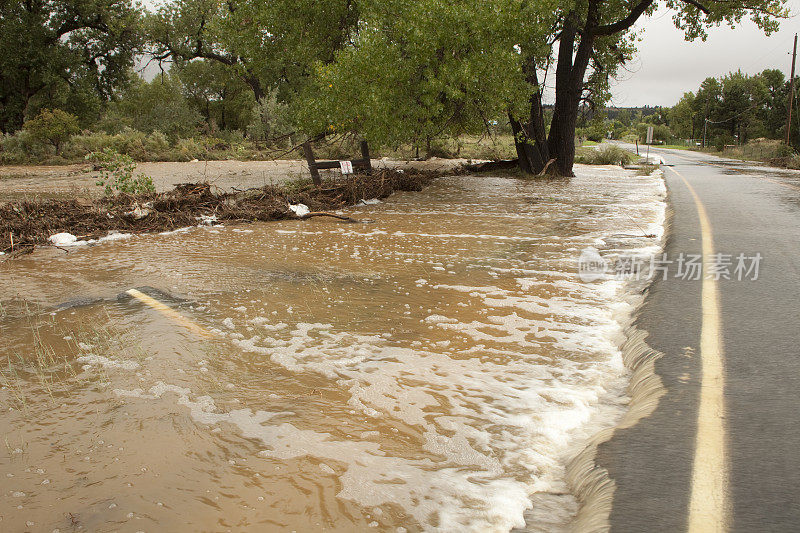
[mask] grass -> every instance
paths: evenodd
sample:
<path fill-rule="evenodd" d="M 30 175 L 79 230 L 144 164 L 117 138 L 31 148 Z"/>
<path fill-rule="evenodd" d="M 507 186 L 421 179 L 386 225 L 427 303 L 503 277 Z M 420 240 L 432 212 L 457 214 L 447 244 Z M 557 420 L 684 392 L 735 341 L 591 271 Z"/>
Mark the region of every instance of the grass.
<path fill-rule="evenodd" d="M 419 149 L 409 144 L 378 150 L 373 153 L 373 157 L 387 157 L 392 159 L 407 160 L 427 156 L 445 158 L 456 158 L 476 160 L 493 160 L 512 159 L 516 157 L 516 152 L 513 135 L 507 134 L 499 134 L 497 135 L 463 135 L 456 138 L 447 138 L 434 140 L 431 145 L 431 153 L 427 155 L 424 146 Z"/>
<path fill-rule="evenodd" d="M 32 357 L 17 352 L 7 358 L 6 364 L 0 370 L 0 382 L 2 389 L 8 391 L 9 396 L 6 407 L 23 410 L 27 408 L 31 399 L 29 395 L 38 389 L 37 396 L 44 392 L 51 402 L 55 402 L 54 389 L 67 378 L 76 376 L 77 372 L 67 357 L 62 355 L 58 355 L 54 349 L 43 341 L 40 328 L 34 321 L 34 317 L 30 315 L 29 319 L 32 338 Z"/>
<path fill-rule="evenodd" d="M 674 149 L 679 150 L 692 150 L 697 148 L 695 147 L 685 145 L 669 144 L 665 144 L 663 145 L 657 145 L 658 148 Z M 641 145 L 640 147 L 640 152 L 641 150 Z"/>
<path fill-rule="evenodd" d="M 759 138 L 742 145 L 727 147 L 720 151 L 712 146 L 700 151 L 725 157 L 747 161 L 759 161 L 775 167 L 793 169 L 800 169 L 800 155 L 793 148 L 786 146 L 781 140 Z"/>
<path fill-rule="evenodd" d="M 633 161 L 634 154 L 616 145 L 610 144 L 602 145 L 598 148 L 592 148 L 576 151 L 575 163 L 593 165 L 614 165 L 623 166 L 629 164 Z"/>
<path fill-rule="evenodd" d="M 52 316 L 47 316 L 49 323 L 43 322 L 43 313 L 26 307 L 26 316 L 22 319 L 27 322 L 31 340 L 30 350 L 25 353 L 15 352 L 8 355 L 0 370 L 0 390 L 6 392 L 0 399 L 5 408 L 25 411 L 33 404 L 40 402 L 45 398 L 55 406 L 58 399 L 88 379 L 103 384 L 109 383 L 109 378 L 104 368 L 97 368 L 90 378 L 75 381 L 81 374 L 82 366 L 76 358 L 88 352 L 80 346 L 90 345 L 93 353 L 108 357 L 141 361 L 147 356 L 141 346 L 127 340 L 123 331 L 116 327 L 110 316 L 106 315 L 105 325 L 81 324 L 78 328 L 61 331 L 56 325 Z M 70 339 L 60 353 L 50 344 L 46 342 L 43 333 L 44 326 L 50 330 L 51 335 Z"/>
<path fill-rule="evenodd" d="M 643 164 L 645 165 L 641 165 L 637 171 L 636 175 L 641 176 L 648 176 L 654 172 L 655 170 L 659 169 L 659 165 L 647 164 Z"/>
<path fill-rule="evenodd" d="M 0 164 L 39 165 L 83 164 L 87 154 L 109 148 L 131 157 L 138 162 L 163 162 L 168 161 L 185 162 L 195 160 L 237 160 L 242 161 L 288 159 L 303 159 L 302 151 L 295 144 L 299 139 L 286 139 L 268 146 L 261 142 L 255 142 L 241 137 L 226 139 L 207 136 L 169 141 L 157 132 L 149 135 L 135 130 L 126 130 L 119 134 L 89 133 L 74 136 L 57 155 L 51 148 L 31 146 L 21 142 L 13 136 L 0 136 Z M 487 160 L 514 158 L 516 153 L 512 135 L 508 134 L 490 135 L 468 135 L 434 139 L 430 145 L 430 153 L 426 143 L 416 146 L 406 144 L 373 150 L 372 158 L 413 159 L 417 157 L 433 157 Z M 352 136 L 330 138 L 329 142 L 319 142 L 314 145 L 315 156 L 319 159 L 340 160 L 360 157 L 359 140 Z"/>

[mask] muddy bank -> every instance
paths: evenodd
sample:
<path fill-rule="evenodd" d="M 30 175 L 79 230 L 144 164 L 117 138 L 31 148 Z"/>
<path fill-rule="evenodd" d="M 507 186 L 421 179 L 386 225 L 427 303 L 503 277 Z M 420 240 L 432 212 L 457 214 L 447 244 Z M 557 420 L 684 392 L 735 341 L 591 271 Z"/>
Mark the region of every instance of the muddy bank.
<path fill-rule="evenodd" d="M 190 183 L 207 182 L 224 192 L 228 192 L 270 185 L 278 186 L 310 177 L 305 161 L 293 160 L 251 161 L 226 160 L 222 161 L 158 162 L 138 163 L 134 174 L 151 176 L 157 192 L 168 192 L 180 183 Z M 104 190 L 96 185 L 100 173 L 92 171 L 90 164 L 77 165 L 39 166 L 0 166 L 0 203 L 35 198 L 62 198 L 77 197 L 100 198 Z M 443 159 L 433 158 L 426 161 L 410 161 L 383 159 L 372 160 L 373 168 L 436 171 L 448 171 L 471 161 L 463 159 Z M 340 175 L 338 171 L 323 171 L 324 175 L 331 178 Z"/>
<path fill-rule="evenodd" d="M 170 191 L 145 195 L 122 195 L 95 200 L 80 198 L 12 202 L 0 206 L 0 250 L 6 254 L 31 252 L 35 246 L 48 244 L 50 236 L 60 233 L 69 233 L 81 240 L 102 238 L 112 231 L 136 233 L 169 231 L 198 224 L 228 221 L 251 222 L 299 218 L 290 208 L 290 204 L 304 204 L 313 212 L 332 211 L 358 203 L 364 200 L 385 198 L 395 191 L 419 191 L 437 177 L 443 175 L 444 171 L 382 169 L 375 172 L 328 180 L 319 188 L 310 184 L 279 187 L 271 185 L 240 192 L 224 192 L 208 183 L 180 184 Z M 452 169 L 446 173 L 457 173 L 458 169 Z"/>

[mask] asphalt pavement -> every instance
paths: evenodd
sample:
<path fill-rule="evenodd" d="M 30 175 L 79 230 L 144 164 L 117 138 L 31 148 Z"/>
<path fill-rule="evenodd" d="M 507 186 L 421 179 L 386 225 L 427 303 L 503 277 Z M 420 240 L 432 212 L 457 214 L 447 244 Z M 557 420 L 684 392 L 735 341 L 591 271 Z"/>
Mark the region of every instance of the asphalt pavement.
<path fill-rule="evenodd" d="M 754 531 L 800 531 L 800 246 L 800 172 L 783 171 L 694 152 L 651 148 L 651 154 L 662 155 L 671 211 L 671 228 L 665 244 L 667 276 L 652 283 L 636 325 L 649 333 L 647 344 L 664 354 L 655 365 L 666 391 L 654 413 L 629 429 L 622 429 L 598 449 L 597 463 L 607 469 L 617 485 L 611 515 L 612 531 L 624 532 L 705 530 Z M 688 272 L 688 261 L 713 249 L 714 259 L 706 258 L 701 277 Z M 721 391 L 719 406 L 708 409 L 702 392 Z M 721 360 L 721 376 L 713 376 L 712 355 Z M 710 521 L 694 521 L 698 505 Z M 720 463 L 708 458 L 716 452 L 722 459 Z"/>

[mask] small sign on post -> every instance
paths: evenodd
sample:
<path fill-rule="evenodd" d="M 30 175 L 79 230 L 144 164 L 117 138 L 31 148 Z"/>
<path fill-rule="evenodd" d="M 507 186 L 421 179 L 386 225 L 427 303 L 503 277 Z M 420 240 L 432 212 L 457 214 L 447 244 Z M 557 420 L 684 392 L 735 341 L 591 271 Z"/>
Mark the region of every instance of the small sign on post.
<path fill-rule="evenodd" d="M 339 162 L 341 171 L 343 175 L 352 174 L 353 174 L 353 166 L 351 161 L 347 160 Z"/>
<path fill-rule="evenodd" d="M 653 126 L 648 126 L 647 131 L 646 144 L 652 144 L 653 140 L 653 136 L 654 130 Z"/>

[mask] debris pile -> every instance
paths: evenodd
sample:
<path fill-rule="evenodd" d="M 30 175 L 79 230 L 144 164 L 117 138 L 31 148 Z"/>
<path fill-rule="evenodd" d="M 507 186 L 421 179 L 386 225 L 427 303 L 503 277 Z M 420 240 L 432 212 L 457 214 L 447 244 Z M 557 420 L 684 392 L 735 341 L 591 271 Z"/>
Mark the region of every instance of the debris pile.
<path fill-rule="evenodd" d="M 50 236 L 67 233 L 79 240 L 100 238 L 112 231 L 139 233 L 170 231 L 183 227 L 227 221 L 249 222 L 299 218 L 308 218 L 308 213 L 298 214 L 291 207 L 302 203 L 313 213 L 336 210 L 357 204 L 364 200 L 385 198 L 395 191 L 418 191 L 445 173 L 429 171 L 400 171 L 385 169 L 369 173 L 331 179 L 320 186 L 291 184 L 285 187 L 270 186 L 233 193 L 215 192 L 209 183 L 181 184 L 168 192 L 143 195 L 122 194 L 94 202 L 88 202 L 82 199 L 23 201 L 0 205 L 0 252 L 29 253 L 36 245 L 57 244 L 50 240 Z"/>

